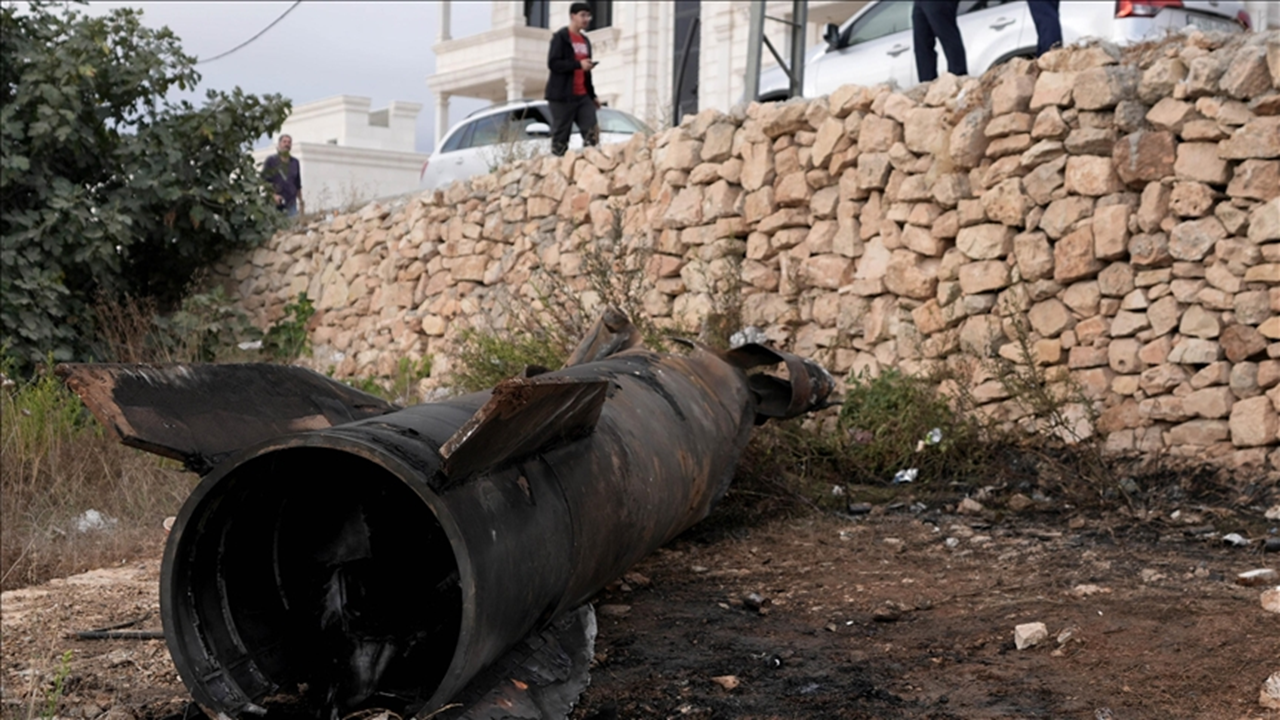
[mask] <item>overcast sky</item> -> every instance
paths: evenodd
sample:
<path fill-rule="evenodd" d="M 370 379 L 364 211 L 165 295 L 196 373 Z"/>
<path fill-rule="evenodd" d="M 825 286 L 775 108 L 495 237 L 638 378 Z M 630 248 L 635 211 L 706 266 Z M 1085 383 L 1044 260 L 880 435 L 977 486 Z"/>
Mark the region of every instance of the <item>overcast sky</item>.
<path fill-rule="evenodd" d="M 418 118 L 416 150 L 430 152 L 434 143 L 434 97 L 424 81 L 436 68 L 431 48 L 437 37 L 438 13 L 437 2 L 343 2 L 307 0 L 250 45 L 226 57 L 196 67 L 204 77 L 195 97 L 202 100 L 206 88 L 229 90 L 237 86 L 253 94 L 280 93 L 297 105 L 342 94 L 370 97 L 375 111 L 394 99 L 420 103 L 424 106 Z M 185 53 L 200 58 L 213 57 L 243 43 L 283 14 L 293 2 L 91 2 L 88 13 L 108 13 L 112 8 L 129 7 L 143 9 L 143 23 L 154 27 L 167 26 L 180 37 Z M 458 39 L 490 28 L 490 2 L 461 2 L 454 0 L 451 24 L 452 36 Z M 451 106 L 451 123 L 488 103 L 483 101 L 455 98 Z"/>

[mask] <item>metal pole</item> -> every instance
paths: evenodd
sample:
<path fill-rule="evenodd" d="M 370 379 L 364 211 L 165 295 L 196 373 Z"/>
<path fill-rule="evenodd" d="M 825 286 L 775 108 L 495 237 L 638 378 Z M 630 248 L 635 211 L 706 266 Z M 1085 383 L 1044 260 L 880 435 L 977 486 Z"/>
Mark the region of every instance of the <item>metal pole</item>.
<path fill-rule="evenodd" d="M 801 96 L 803 92 L 803 79 L 806 49 L 807 0 L 793 0 L 793 7 L 791 31 L 791 51 L 790 76 L 791 80 L 790 93 L 791 98 Z"/>
<path fill-rule="evenodd" d="M 754 101 L 758 98 L 763 34 L 765 14 L 764 0 L 753 0 L 750 4 L 749 30 L 747 64 L 745 74 L 744 98 L 749 102 Z"/>

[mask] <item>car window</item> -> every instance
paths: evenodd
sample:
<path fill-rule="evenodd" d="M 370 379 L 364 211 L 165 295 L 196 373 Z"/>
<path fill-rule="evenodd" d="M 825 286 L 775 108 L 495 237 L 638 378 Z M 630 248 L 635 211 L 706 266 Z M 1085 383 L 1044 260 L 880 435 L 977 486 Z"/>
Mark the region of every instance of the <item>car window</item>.
<path fill-rule="evenodd" d="M 912 2 L 905 0 L 886 0 L 873 7 L 864 15 L 856 20 L 848 30 L 842 46 L 848 46 L 877 39 L 891 34 L 911 30 L 911 22 Z"/>
<path fill-rule="evenodd" d="M 467 146 L 466 143 L 468 142 L 475 123 L 467 123 L 462 126 L 449 137 L 442 146 L 439 152 L 452 152 Z"/>
<path fill-rule="evenodd" d="M 601 131 L 606 133 L 633 134 L 639 132 L 647 134 L 651 132 L 647 126 L 636 118 L 619 111 L 601 107 L 597 112 L 598 123 Z"/>
<path fill-rule="evenodd" d="M 526 130 L 532 123 L 548 123 L 538 107 L 526 107 L 504 113 L 497 113 L 478 119 L 472 123 L 473 127 L 470 139 L 462 146 L 472 148 L 510 142 L 516 142 L 531 139 Z"/>

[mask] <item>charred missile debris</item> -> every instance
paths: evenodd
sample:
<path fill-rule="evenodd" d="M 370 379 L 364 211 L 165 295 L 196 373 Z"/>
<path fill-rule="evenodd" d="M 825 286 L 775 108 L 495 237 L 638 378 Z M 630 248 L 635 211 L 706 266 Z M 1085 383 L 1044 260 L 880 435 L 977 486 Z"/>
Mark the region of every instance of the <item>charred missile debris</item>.
<path fill-rule="evenodd" d="M 318 718 L 342 717 L 362 709 L 383 708 L 405 717 L 438 711 L 504 652 L 578 607 L 637 561 L 707 515 L 727 489 L 753 426 L 773 418 L 791 418 L 826 405 L 834 384 L 828 372 L 809 361 L 753 343 L 723 353 L 687 341 L 681 354 L 656 353 L 639 346 L 639 335 L 624 314 L 610 309 L 559 371 L 530 370 L 487 391 L 401 409 L 302 368 L 265 365 L 62 365 L 58 371 L 98 418 L 127 444 L 180 460 L 204 477 L 180 511 L 164 552 L 160 601 L 166 641 L 180 675 L 197 703 L 212 717 L 264 715 L 276 702 Z M 785 378 L 752 370 L 785 365 Z"/>

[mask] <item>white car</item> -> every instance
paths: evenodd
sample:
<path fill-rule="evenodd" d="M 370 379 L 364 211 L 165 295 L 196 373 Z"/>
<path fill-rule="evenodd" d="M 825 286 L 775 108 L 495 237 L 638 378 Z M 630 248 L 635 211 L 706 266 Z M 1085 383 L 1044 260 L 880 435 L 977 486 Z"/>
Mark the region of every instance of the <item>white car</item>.
<path fill-rule="evenodd" d="M 825 44 L 811 51 L 804 70 L 803 95 L 808 98 L 826 95 L 844 84 L 873 85 L 889 81 L 904 89 L 918 84 L 913 44 L 911 0 L 874 0 L 840 26 L 827 25 L 824 34 Z M 1122 45 L 1155 38 L 1192 26 L 1207 30 L 1238 32 L 1251 27 L 1243 2 L 1227 0 L 1154 0 L 1068 1 L 1060 2 L 1059 14 L 1064 45 L 1093 37 Z M 965 0 L 960 3 L 957 21 L 965 46 L 969 75 L 978 76 L 993 66 L 1014 57 L 1035 57 L 1037 33 L 1025 0 Z M 774 67 L 762 74 L 757 98 L 765 102 L 787 98 L 790 80 L 782 69 Z M 938 46 L 938 73 L 947 71 L 945 55 Z"/>
<path fill-rule="evenodd" d="M 457 181 L 488 173 L 507 162 L 530 158 L 550 152 L 550 133 L 551 117 L 547 100 L 519 100 L 477 111 L 455 125 L 442 139 L 439 147 L 424 164 L 420 176 L 420 186 L 424 189 L 440 188 Z M 625 142 L 636 133 L 652 134 L 652 129 L 630 114 L 611 108 L 601 108 L 597 110 L 601 144 Z M 575 123 L 570 141 L 570 149 L 582 147 L 581 135 Z"/>

